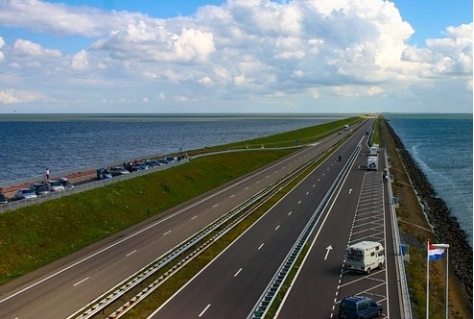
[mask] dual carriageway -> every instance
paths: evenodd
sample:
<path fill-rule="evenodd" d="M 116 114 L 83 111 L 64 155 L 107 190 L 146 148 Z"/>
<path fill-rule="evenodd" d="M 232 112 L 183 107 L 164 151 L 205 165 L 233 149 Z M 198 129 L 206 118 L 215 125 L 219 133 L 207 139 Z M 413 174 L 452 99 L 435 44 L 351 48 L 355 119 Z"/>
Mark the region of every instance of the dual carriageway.
<path fill-rule="evenodd" d="M 383 305 L 385 317 L 404 318 L 399 272 L 397 265 L 398 251 L 392 228 L 390 209 L 389 183 L 383 183 L 381 171 L 365 171 L 368 131 L 372 130 L 373 120 L 369 120 L 353 131 L 334 135 L 267 167 L 157 216 L 153 219 L 85 249 L 26 277 L 17 284 L 9 284 L 10 291 L 0 290 L 0 318 L 36 318 L 40 313 L 42 318 L 74 318 L 85 305 L 166 254 L 199 231 L 258 192 L 279 180 L 304 164 L 319 157 L 350 133 L 348 140 L 270 209 L 253 225 L 164 304 L 153 313 L 149 318 L 251 318 L 273 279 L 309 221 L 316 216 L 314 229 L 308 239 L 311 246 L 288 292 L 277 310 L 277 318 L 336 318 L 338 304 L 343 297 L 356 294 L 369 296 Z M 363 240 L 379 241 L 386 249 L 386 268 L 365 275 L 351 273 L 344 270 L 344 251 L 347 245 Z M 320 205 L 331 194 L 324 208 Z M 339 178 L 337 188 L 332 187 Z M 380 163 L 386 161 L 382 155 Z"/>

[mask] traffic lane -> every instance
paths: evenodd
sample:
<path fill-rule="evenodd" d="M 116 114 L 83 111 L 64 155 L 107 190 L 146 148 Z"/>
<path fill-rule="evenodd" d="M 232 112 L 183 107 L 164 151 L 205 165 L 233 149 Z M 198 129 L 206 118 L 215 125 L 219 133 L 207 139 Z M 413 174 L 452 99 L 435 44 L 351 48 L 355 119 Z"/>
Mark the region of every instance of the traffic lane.
<path fill-rule="evenodd" d="M 113 249 L 105 249 L 107 254 L 94 255 L 94 258 L 86 257 L 86 261 L 80 262 L 81 266 L 80 270 L 70 268 L 48 275 L 57 278 L 52 282 L 48 278 L 46 286 L 41 281 L 41 285 L 30 287 L 27 294 L 23 291 L 20 301 L 15 304 L 14 298 L 3 301 L 0 312 L 9 313 L 18 313 L 18 311 L 26 311 L 30 313 L 37 313 L 38 309 L 54 309 L 53 313 L 48 311 L 53 317 L 66 315 L 78 309 L 104 291 L 112 287 L 147 264 L 138 262 L 145 259 L 148 264 L 167 250 L 153 249 L 153 254 L 145 253 L 146 259 L 138 258 L 140 253 L 135 254 L 132 262 L 127 262 L 122 267 L 122 251 L 138 251 L 122 246 L 126 244 L 137 246 L 143 245 L 143 241 L 150 242 L 144 234 L 137 237 L 133 236 L 133 241 L 120 241 L 120 245 L 113 245 Z M 285 174 L 291 170 L 293 166 L 298 165 L 302 162 L 301 158 L 307 157 L 308 153 L 314 154 L 316 147 L 286 158 L 283 162 L 271 166 L 246 179 L 242 180 L 236 184 L 251 185 L 241 188 L 251 196 L 255 185 L 261 189 L 267 183 L 273 182 L 268 178 L 274 175 Z M 221 205 L 217 210 L 218 203 L 228 203 L 233 202 L 232 207 L 237 206 L 238 197 L 230 196 L 224 192 L 218 192 L 218 194 L 209 196 L 214 201 L 211 206 L 202 208 L 201 216 L 209 217 L 201 226 L 190 231 L 189 235 L 213 221 L 212 211 L 227 211 L 230 206 Z M 165 229 L 153 229 L 148 231 L 153 233 L 151 240 L 155 240 L 155 232 L 169 233 L 172 226 L 161 226 Z M 177 224 L 181 224 L 180 216 L 188 218 L 182 214 L 178 214 L 168 221 Z M 80 287 L 84 287 L 83 291 L 71 288 L 70 282 L 76 283 L 80 283 Z M 168 242 L 163 245 L 169 249 L 180 242 Z M 65 296 L 72 296 L 65 302 L 59 303 L 55 302 Z M 185 232 L 174 232 L 181 235 L 181 241 Z M 97 268 L 103 270 L 102 274 L 98 274 Z M 94 287 L 100 288 L 94 294 Z M 48 297 L 43 299 L 46 290 Z M 228 187 L 236 189 L 239 185 Z M 262 184 L 263 175 L 266 180 Z M 204 206 L 209 203 L 205 200 Z M 98 280 L 89 280 L 94 277 Z M 199 215 L 193 215 L 193 219 Z M 315 151 L 320 153 L 322 150 Z"/>
<path fill-rule="evenodd" d="M 281 305 L 278 314 L 277 318 L 329 318 L 333 310 L 334 300 L 337 296 L 344 257 L 344 252 L 347 245 L 361 189 L 364 172 L 357 169 L 351 169 L 349 175 L 345 180 L 333 203 L 318 223 L 312 238 L 312 243 L 307 256 L 300 268 L 288 293 Z"/>
<path fill-rule="evenodd" d="M 350 244 L 364 240 L 371 240 L 380 242 L 386 248 L 387 239 L 384 229 L 386 225 L 384 214 L 383 192 L 381 172 L 365 172 L 360 199 L 354 219 L 353 229 L 351 231 Z M 341 283 L 339 287 L 339 298 L 335 304 L 339 304 L 340 300 L 346 296 L 355 295 L 361 295 L 370 297 L 376 301 L 381 302 L 385 313 L 390 309 L 387 299 L 388 293 L 387 267 L 380 269 L 373 269 L 370 274 L 359 273 L 347 271 L 341 272 Z M 335 312 L 338 312 L 336 307 Z"/>
<path fill-rule="evenodd" d="M 332 165 L 334 161 L 328 161 L 315 171 L 279 202 L 264 216 L 182 289 L 157 311 L 153 318 L 188 318 L 195 317 L 202 313 L 202 318 L 244 318 L 249 314 L 261 294 L 279 267 L 322 199 L 338 172 L 337 169 L 328 170 Z M 218 280 L 215 274 L 219 274 Z M 237 277 L 233 276 L 238 273 Z"/>

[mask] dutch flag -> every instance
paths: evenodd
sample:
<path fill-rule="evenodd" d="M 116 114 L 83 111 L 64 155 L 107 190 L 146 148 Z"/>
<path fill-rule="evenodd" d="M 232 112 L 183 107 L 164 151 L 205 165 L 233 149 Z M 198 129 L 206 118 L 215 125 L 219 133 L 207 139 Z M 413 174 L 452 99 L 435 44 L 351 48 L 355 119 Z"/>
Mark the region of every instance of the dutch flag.
<path fill-rule="evenodd" d="M 444 257 L 445 249 L 447 245 L 449 248 L 449 245 L 441 244 L 429 244 L 428 254 L 430 262 L 431 261 L 435 261 Z"/>

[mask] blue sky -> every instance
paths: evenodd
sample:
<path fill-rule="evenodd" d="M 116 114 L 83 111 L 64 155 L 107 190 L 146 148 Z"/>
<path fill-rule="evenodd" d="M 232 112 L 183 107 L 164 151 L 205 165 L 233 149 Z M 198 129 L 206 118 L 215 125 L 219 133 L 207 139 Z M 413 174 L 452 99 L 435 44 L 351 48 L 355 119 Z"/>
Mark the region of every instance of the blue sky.
<path fill-rule="evenodd" d="M 0 113 L 52 113 L 129 112 L 133 113 L 254 112 L 314 113 L 341 112 L 361 113 L 370 112 L 472 112 L 472 1 L 358 0 L 302 0 L 272 1 L 268 0 L 184 1 L 117 0 L 85 1 L 0 0 Z"/>

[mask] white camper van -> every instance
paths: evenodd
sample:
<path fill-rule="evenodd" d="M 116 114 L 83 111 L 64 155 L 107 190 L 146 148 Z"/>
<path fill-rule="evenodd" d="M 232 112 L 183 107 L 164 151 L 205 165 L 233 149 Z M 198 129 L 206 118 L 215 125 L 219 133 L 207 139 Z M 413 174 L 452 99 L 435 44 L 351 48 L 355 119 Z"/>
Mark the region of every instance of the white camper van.
<path fill-rule="evenodd" d="M 357 271 L 364 272 L 369 274 L 371 270 L 378 268 L 380 269 L 383 268 L 385 261 L 384 251 L 384 247 L 380 243 L 376 242 L 368 241 L 363 241 L 358 243 L 348 246 L 345 252 L 345 264 L 347 269 L 353 271 Z"/>

